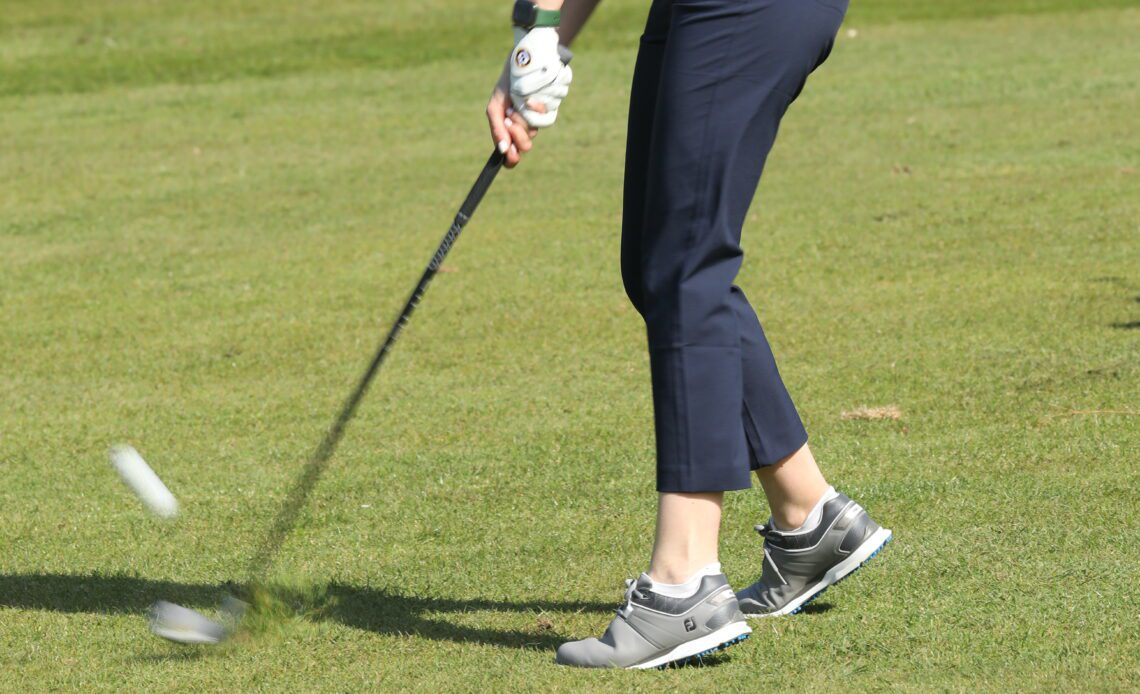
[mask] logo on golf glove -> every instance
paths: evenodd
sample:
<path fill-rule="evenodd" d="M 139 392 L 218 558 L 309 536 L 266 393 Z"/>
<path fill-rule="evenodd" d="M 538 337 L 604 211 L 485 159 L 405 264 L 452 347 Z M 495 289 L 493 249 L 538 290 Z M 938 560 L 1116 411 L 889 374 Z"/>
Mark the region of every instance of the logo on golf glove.
<path fill-rule="evenodd" d="M 530 53 L 524 49 L 520 49 L 516 52 L 515 61 L 516 65 L 521 68 L 527 67 L 531 61 Z"/>

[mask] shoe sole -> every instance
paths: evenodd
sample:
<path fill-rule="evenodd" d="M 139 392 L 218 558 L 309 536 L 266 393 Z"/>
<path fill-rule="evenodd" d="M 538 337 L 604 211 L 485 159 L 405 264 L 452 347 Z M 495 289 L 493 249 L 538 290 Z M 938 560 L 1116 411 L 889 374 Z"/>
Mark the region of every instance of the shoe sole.
<path fill-rule="evenodd" d="M 694 659 L 699 659 L 725 649 L 732 645 L 747 639 L 752 630 L 745 621 L 730 623 L 707 635 L 678 645 L 668 652 L 645 662 L 627 667 L 627 669 L 664 669 L 671 665 L 682 665 Z"/>
<path fill-rule="evenodd" d="M 845 559 L 828 570 L 820 581 L 811 586 L 800 595 L 778 610 L 764 613 L 744 613 L 747 618 L 765 618 L 789 615 L 798 613 L 808 604 L 820 596 L 830 587 L 839 583 L 874 558 L 892 539 L 892 530 L 880 528 Z"/>

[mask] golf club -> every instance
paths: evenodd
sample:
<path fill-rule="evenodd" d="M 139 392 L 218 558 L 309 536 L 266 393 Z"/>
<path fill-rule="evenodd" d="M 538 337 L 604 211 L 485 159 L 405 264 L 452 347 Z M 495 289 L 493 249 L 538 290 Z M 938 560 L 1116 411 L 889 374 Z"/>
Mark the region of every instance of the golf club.
<path fill-rule="evenodd" d="M 324 471 L 353 416 L 385 358 L 420 301 L 440 266 L 502 167 L 504 156 L 496 150 L 490 156 L 397 318 L 352 392 L 346 400 L 283 503 L 267 535 L 252 558 L 248 567 L 246 589 L 247 596 L 268 574 L 284 541 L 293 528 L 308 497 Z M 228 623 L 225 627 L 192 610 L 161 600 L 151 605 L 149 623 L 152 632 L 166 639 L 182 643 L 218 643 L 235 630 L 245 608 L 245 602 L 228 597 L 221 609 Z"/>

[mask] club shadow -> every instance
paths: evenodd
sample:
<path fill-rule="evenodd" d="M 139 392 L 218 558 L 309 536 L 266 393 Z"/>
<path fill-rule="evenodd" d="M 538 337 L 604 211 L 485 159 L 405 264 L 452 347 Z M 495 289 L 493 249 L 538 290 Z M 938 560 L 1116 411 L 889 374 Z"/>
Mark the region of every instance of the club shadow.
<path fill-rule="evenodd" d="M 334 583 L 323 586 L 295 589 L 273 585 L 268 587 L 273 600 L 311 619 L 336 621 L 351 627 L 385 635 L 421 637 L 434 640 L 485 644 L 511 648 L 554 649 L 568 637 L 559 634 L 555 623 L 543 613 L 612 612 L 617 604 L 577 601 L 536 600 L 526 601 L 439 598 L 407 595 L 385 589 Z M 198 609 L 212 609 L 235 587 L 229 584 L 192 584 L 117 574 L 75 574 L 29 573 L 25 574 L 0 574 L 0 608 L 32 609 L 74 613 L 124 614 L 144 612 L 151 603 L 160 598 Z M 448 616 L 473 612 L 509 613 L 534 615 L 525 629 L 497 629 L 459 623 Z"/>

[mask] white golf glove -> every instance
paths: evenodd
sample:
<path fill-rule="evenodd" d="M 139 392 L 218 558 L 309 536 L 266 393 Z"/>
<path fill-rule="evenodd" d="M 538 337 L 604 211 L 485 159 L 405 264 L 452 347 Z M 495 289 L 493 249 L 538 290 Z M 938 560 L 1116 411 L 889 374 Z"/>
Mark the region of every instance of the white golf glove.
<path fill-rule="evenodd" d="M 567 94 L 572 78 L 572 71 L 568 64 L 570 55 L 567 49 L 560 47 L 557 29 L 553 27 L 537 27 L 528 31 L 515 27 L 516 43 L 510 58 L 510 95 L 515 109 L 532 128 L 544 128 L 553 125 L 557 117 L 559 106 Z M 546 112 L 540 112 L 530 107 L 535 104 L 542 104 Z"/>

